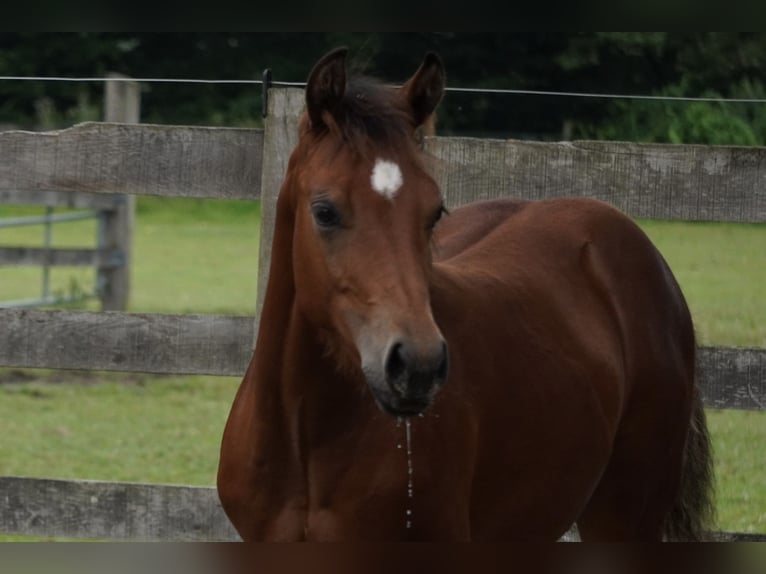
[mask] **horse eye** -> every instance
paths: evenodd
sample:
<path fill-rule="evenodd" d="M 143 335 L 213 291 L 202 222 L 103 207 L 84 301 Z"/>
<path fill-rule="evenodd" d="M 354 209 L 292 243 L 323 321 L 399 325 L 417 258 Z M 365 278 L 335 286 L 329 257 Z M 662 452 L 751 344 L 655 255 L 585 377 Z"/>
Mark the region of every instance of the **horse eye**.
<path fill-rule="evenodd" d="M 433 217 L 430 224 L 430 228 L 433 229 L 440 220 L 444 214 L 448 214 L 448 211 L 444 205 L 441 205 L 436 212 Z"/>
<path fill-rule="evenodd" d="M 340 222 L 340 215 L 334 206 L 327 202 L 317 202 L 311 206 L 312 215 L 317 225 L 323 228 L 331 228 L 337 226 Z"/>

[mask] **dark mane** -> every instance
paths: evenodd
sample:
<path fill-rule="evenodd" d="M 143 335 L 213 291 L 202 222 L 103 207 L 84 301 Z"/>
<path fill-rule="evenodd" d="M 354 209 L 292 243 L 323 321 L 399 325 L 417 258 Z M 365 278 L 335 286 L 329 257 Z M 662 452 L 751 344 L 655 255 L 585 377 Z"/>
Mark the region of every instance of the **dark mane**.
<path fill-rule="evenodd" d="M 385 145 L 401 145 L 403 140 L 411 141 L 413 129 L 412 120 L 397 98 L 395 89 L 369 77 L 357 76 L 348 80 L 343 98 L 334 116 L 339 134 L 344 142 L 361 152 L 368 146 L 370 141 Z"/>

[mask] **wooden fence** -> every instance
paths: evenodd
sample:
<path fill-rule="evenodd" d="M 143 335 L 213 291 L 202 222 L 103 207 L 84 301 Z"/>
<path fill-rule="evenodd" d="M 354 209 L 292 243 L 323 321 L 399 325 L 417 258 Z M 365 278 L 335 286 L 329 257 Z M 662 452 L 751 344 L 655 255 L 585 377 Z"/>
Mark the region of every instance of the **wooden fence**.
<path fill-rule="evenodd" d="M 262 201 L 257 318 L 210 315 L 170 315 L 0 309 L 0 366 L 227 375 L 241 375 L 251 354 L 270 257 L 276 198 L 289 153 L 295 142 L 295 124 L 303 102 L 302 90 L 272 89 L 265 130 L 91 123 L 54 133 L 0 132 L 0 194 L 14 189 L 30 193 L 71 192 L 144 194 L 167 196 L 230 198 Z M 434 159 L 434 172 L 450 206 L 500 196 L 537 198 L 579 195 L 603 199 L 633 216 L 698 221 L 766 222 L 766 148 L 654 145 L 602 142 L 539 143 L 461 138 L 433 138 L 426 143 Z M 226 540 L 237 538 L 221 511 L 213 488 L 13 477 L 0 477 L 0 532 L 19 532 L 33 535 L 117 539 Z M 762 409 L 766 398 L 766 348 L 703 347 L 698 358 L 706 405 L 717 408 Z M 766 539 L 766 535 L 721 533 L 721 539 Z"/>
<path fill-rule="evenodd" d="M 102 310 L 126 310 L 130 288 L 130 266 L 135 199 L 132 195 L 77 192 L 44 191 L 21 188 L 16 189 L 4 187 L 0 195 L 0 204 L 27 204 L 44 206 L 45 216 L 0 219 L 0 228 L 23 224 L 44 224 L 44 246 L 38 247 L 0 246 L 0 265 L 35 265 L 43 268 L 42 292 L 40 297 L 0 302 L 0 306 L 24 308 L 79 300 L 85 296 L 95 296 L 99 298 Z M 138 82 L 107 80 L 105 84 L 104 117 L 107 122 L 138 123 L 140 112 L 140 88 Z M 88 266 L 96 269 L 94 293 L 85 292 L 67 295 L 51 294 L 49 290 L 49 269 L 53 266 Z M 97 223 L 96 247 L 75 249 L 52 247 L 52 224 L 61 221 L 70 221 L 77 219 L 95 219 Z M 67 207 L 85 210 L 77 213 L 54 214 L 53 210 L 59 207 Z M 108 74 L 110 78 L 125 78 L 118 74 Z M 60 161 L 55 155 L 51 161 Z"/>

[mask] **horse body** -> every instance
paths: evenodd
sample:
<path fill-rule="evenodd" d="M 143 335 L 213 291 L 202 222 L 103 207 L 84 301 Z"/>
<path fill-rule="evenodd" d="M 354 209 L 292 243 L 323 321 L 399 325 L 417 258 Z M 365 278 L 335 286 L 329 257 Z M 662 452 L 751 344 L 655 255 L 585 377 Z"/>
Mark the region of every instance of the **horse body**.
<path fill-rule="evenodd" d="M 578 198 L 540 202 L 494 202 L 457 209 L 443 224 L 436 243 L 449 257 L 437 263 L 431 304 L 452 349 L 451 376 L 456 384 L 441 393 L 462 404 L 468 398 L 481 424 L 475 446 L 478 453 L 473 492 L 476 519 L 491 517 L 486 527 L 473 519 L 472 538 L 508 539 L 553 538 L 578 520 L 582 537 L 659 538 L 662 520 L 646 511 L 646 501 L 667 498 L 659 507 L 668 508 L 678 487 L 685 433 L 694 385 L 694 340 L 691 322 L 680 292 L 669 278 L 664 261 L 642 232 L 619 212 L 598 202 Z M 598 512 L 594 525 L 588 518 Z M 603 498 L 606 511 L 597 506 Z"/>
<path fill-rule="evenodd" d="M 271 266 L 256 350 L 233 405 L 223 438 L 218 483 L 222 505 L 244 540 L 555 540 L 577 521 L 583 539 L 659 539 L 670 532 L 695 538 L 706 509 L 709 465 L 707 438 L 694 380 L 694 333 L 688 309 L 667 265 L 640 229 L 616 209 L 588 199 L 483 202 L 459 208 L 435 225 L 442 209 L 438 191 L 409 139 L 399 136 L 425 122 L 440 98 L 441 63 L 429 59 L 384 110 L 368 91 L 347 93 L 341 55 L 335 52 L 316 65 L 307 88 L 308 109 L 278 202 Z M 385 121 L 411 117 L 402 132 L 387 133 L 376 123 L 365 125 L 363 142 L 343 130 L 360 119 L 340 104 L 350 97 L 352 107 L 369 98 Z M 403 417 L 410 417 L 414 496 L 409 496 Z M 382 155 L 389 170 L 376 176 Z M 690 502 L 688 491 L 704 494 Z"/>

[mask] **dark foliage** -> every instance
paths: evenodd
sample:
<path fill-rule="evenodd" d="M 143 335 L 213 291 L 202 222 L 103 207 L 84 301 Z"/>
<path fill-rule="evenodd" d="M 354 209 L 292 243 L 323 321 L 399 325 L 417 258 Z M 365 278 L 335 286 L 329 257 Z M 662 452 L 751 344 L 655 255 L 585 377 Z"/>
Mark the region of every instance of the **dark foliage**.
<path fill-rule="evenodd" d="M 401 81 L 418 65 L 427 50 L 437 51 L 446 63 L 449 86 L 566 91 L 763 98 L 766 94 L 761 72 L 766 64 L 766 32 L 633 33 L 562 32 L 542 33 L 478 33 L 432 32 L 420 33 L 0 33 L 0 75 L 100 76 L 112 70 L 136 77 L 234 79 L 259 79 L 264 68 L 272 68 L 275 80 L 304 82 L 313 63 L 330 48 L 346 44 L 351 50 L 352 68 L 391 81 Z M 439 132 L 469 135 L 555 139 L 579 137 L 671 142 L 763 144 L 766 140 L 766 104 L 655 102 L 520 95 L 450 93 L 445 97 L 439 112 Z M 260 123 L 260 86 L 251 85 L 151 84 L 142 86 L 142 120 L 147 122 L 253 126 Z M 0 81 L 0 124 L 36 128 L 58 127 L 100 116 L 103 87 L 97 83 L 59 83 Z"/>

